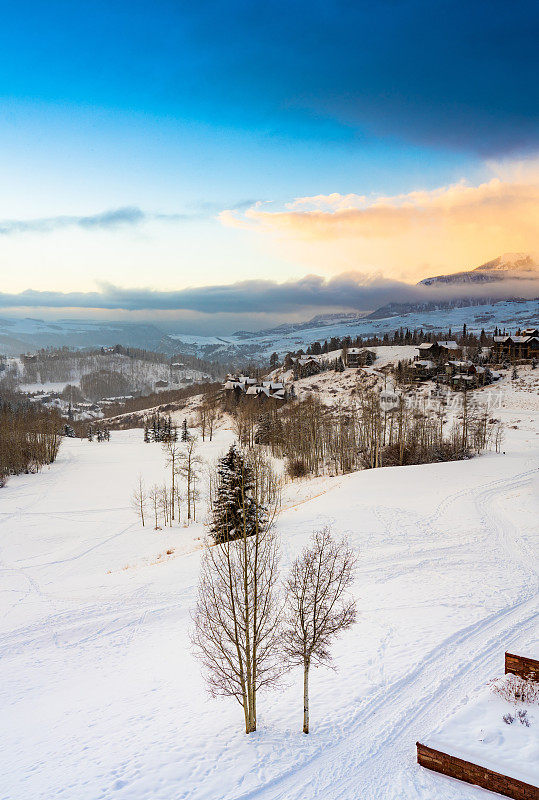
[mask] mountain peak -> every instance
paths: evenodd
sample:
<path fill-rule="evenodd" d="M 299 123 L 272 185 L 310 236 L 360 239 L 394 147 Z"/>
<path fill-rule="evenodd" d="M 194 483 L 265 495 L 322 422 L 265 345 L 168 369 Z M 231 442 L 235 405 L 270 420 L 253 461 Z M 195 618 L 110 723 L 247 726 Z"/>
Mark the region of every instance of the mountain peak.
<path fill-rule="evenodd" d="M 524 253 L 507 253 L 470 270 L 444 275 L 427 278 L 420 281 L 418 285 L 455 284 L 479 283 L 515 279 L 520 280 L 524 279 L 533 280 L 539 278 L 539 267 L 536 261 L 531 255 Z"/>

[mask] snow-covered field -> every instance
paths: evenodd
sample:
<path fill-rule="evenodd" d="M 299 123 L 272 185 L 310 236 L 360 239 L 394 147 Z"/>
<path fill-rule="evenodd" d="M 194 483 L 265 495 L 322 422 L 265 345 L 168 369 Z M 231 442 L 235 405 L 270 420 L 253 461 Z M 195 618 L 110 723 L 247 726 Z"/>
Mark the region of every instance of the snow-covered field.
<path fill-rule="evenodd" d="M 486 792 L 428 772 L 415 763 L 415 744 L 450 717 L 469 693 L 500 673 L 504 649 L 539 656 L 537 596 L 539 461 L 539 402 L 535 372 L 528 371 L 519 382 L 500 384 L 496 415 L 509 423 L 503 454 L 489 454 L 464 462 L 375 470 L 287 485 L 278 526 L 282 541 L 284 570 L 314 530 L 329 523 L 337 534 L 347 534 L 360 559 L 357 584 L 358 622 L 335 646 L 337 672 L 319 668 L 312 674 L 311 735 L 302 734 L 301 674 L 289 674 L 281 691 L 259 696 L 259 731 L 247 737 L 242 731 L 242 712 L 232 700 L 210 700 L 190 651 L 189 631 L 201 549 L 202 524 L 157 531 L 140 525 L 130 507 L 130 495 L 140 473 L 148 484 L 165 481 L 164 455 L 158 444 L 143 444 L 141 430 L 112 432 L 110 444 L 66 439 L 57 462 L 39 475 L 14 477 L 0 493 L 0 798 L 12 800 L 122 800 L 308 800 L 319 797 L 328 800 L 461 800 L 488 796 Z M 209 463 L 232 441 L 232 432 L 223 429 L 200 449 Z"/>
<path fill-rule="evenodd" d="M 473 693 L 473 697 L 466 700 L 453 716 L 422 741 L 428 746 L 535 786 L 539 786 L 539 704 L 511 701 L 494 693 L 491 685 Z M 494 682 L 498 685 L 506 684 L 514 677 L 508 675 Z"/>

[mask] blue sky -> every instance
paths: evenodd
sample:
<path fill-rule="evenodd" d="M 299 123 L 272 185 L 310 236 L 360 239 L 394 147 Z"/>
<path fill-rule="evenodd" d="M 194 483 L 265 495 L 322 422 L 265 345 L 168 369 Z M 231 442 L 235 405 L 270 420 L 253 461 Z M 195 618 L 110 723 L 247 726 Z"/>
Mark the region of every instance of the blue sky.
<path fill-rule="evenodd" d="M 499 255 L 498 250 L 532 249 L 529 186 L 535 186 L 539 134 L 537 74 L 538 11 L 534 2 L 320 2 L 58 2 L 5 4 L 0 32 L 0 170 L 0 266 L 4 291 L 13 294 L 27 289 L 94 293 L 103 282 L 139 289 L 177 290 L 267 278 L 284 283 L 312 273 L 328 278 L 350 272 L 412 281 L 431 271 L 454 271 Z M 417 210 L 404 241 L 401 228 L 374 236 L 363 227 L 343 232 L 336 224 L 344 201 L 320 201 L 321 197 L 348 198 L 345 205 L 373 214 L 381 202 L 396 209 L 411 203 Z M 458 222 L 468 199 L 452 187 L 478 190 L 473 205 L 478 231 L 474 241 Z M 330 236 L 313 225 L 312 213 L 331 215 Z M 492 209 L 492 226 L 499 234 L 483 237 L 485 204 Z M 523 217 L 526 225 L 500 230 L 500 219 Z M 288 213 L 297 198 L 317 198 Z M 517 198 L 508 213 L 507 197 Z M 431 235 L 420 235 L 426 223 Z"/>

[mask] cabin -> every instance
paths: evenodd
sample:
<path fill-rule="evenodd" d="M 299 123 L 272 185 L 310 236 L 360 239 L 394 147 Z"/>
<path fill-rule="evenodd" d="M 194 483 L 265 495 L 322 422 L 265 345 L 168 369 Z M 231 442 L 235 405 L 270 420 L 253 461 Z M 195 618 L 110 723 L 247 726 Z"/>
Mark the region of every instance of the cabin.
<path fill-rule="evenodd" d="M 362 351 L 361 348 L 351 347 L 346 350 L 344 356 L 345 366 L 351 368 L 358 367 L 361 365 L 360 360 Z"/>
<path fill-rule="evenodd" d="M 456 360 L 451 359 L 445 363 L 445 369 L 446 375 L 451 376 L 459 373 L 463 374 L 467 374 L 473 371 L 471 368 L 473 367 L 472 362 L 468 361 Z"/>
<path fill-rule="evenodd" d="M 351 347 L 344 351 L 344 362 L 346 367 L 351 368 L 355 368 L 367 365 L 371 365 L 374 361 L 376 356 L 374 352 L 364 348 Z"/>
<path fill-rule="evenodd" d="M 420 360 L 426 359 L 442 362 L 450 360 L 460 359 L 462 356 L 462 347 L 459 346 L 456 341 L 447 340 L 432 342 L 423 342 L 417 347 L 418 353 L 415 359 Z"/>
<path fill-rule="evenodd" d="M 303 378 L 318 374 L 322 369 L 322 364 L 319 356 L 311 355 L 306 355 L 293 359 L 292 360 L 294 373 L 297 378 Z"/>
<path fill-rule="evenodd" d="M 494 352 L 496 360 L 500 361 L 509 360 L 526 360 L 539 357 L 539 331 L 534 328 L 529 328 L 516 335 L 502 335 L 494 336 Z"/>
<path fill-rule="evenodd" d="M 458 389 L 465 390 L 477 387 L 477 379 L 475 374 L 461 373 L 457 373 L 451 377 L 451 381 L 453 388 Z"/>

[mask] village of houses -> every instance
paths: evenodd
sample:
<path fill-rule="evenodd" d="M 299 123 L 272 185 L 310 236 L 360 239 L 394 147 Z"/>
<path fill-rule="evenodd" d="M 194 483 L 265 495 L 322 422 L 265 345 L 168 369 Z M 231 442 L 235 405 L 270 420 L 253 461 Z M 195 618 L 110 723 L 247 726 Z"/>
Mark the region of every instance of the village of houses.
<path fill-rule="evenodd" d="M 459 344 L 456 340 L 441 340 L 422 342 L 415 347 L 415 355 L 400 362 L 410 382 L 432 381 L 438 387 L 444 386 L 455 391 L 467 391 L 488 385 L 498 380 L 500 376 L 498 369 L 516 368 L 519 364 L 530 363 L 534 366 L 539 358 L 539 328 L 528 328 L 517 333 L 494 335 L 492 345 L 473 349 Z M 295 398 L 294 381 L 313 376 L 331 369 L 363 369 L 372 367 L 376 361 L 378 348 L 345 347 L 339 350 L 320 355 L 309 354 L 287 355 L 282 366 L 275 369 L 266 377 L 259 378 L 242 374 L 228 375 L 223 386 L 225 393 L 234 393 L 237 399 L 243 396 L 256 398 L 260 400 L 272 399 L 280 403 Z"/>

